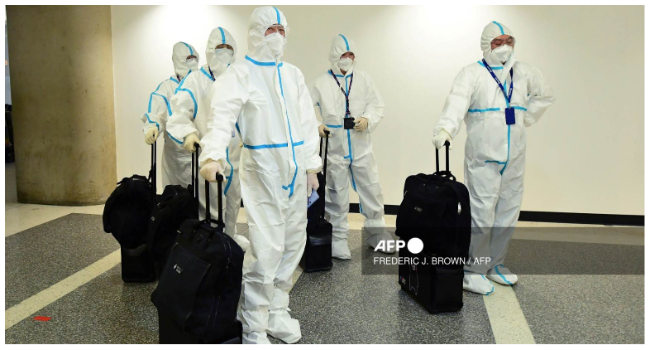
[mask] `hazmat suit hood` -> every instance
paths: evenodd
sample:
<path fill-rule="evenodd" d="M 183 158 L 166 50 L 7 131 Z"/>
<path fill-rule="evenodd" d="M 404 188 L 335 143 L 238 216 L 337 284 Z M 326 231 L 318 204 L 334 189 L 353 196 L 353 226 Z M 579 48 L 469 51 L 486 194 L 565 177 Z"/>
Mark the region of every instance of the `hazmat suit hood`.
<path fill-rule="evenodd" d="M 488 64 L 491 66 L 499 66 L 503 65 L 503 69 L 501 72 L 501 79 L 504 80 L 515 63 L 516 59 L 514 49 L 504 64 L 493 54 L 491 47 L 491 43 L 497 36 L 506 35 L 514 36 L 511 30 L 503 24 L 497 21 L 493 21 L 486 25 L 481 36 L 481 49 L 483 52 L 483 56 Z"/>
<path fill-rule="evenodd" d="M 331 63 L 331 67 L 332 71 L 336 74 L 342 74 L 342 73 L 338 65 L 341 55 L 347 52 L 351 52 L 356 54 L 356 46 L 355 42 L 350 39 L 342 34 L 338 34 L 332 41 L 329 56 L 329 60 Z M 350 74 L 354 68 L 354 63 L 352 67 L 345 74 Z M 355 65 L 356 63 L 356 56 L 355 58 Z"/>
<path fill-rule="evenodd" d="M 265 42 L 265 33 L 268 28 L 275 24 L 281 24 L 285 29 L 285 35 L 288 36 L 288 25 L 285 15 L 275 7 L 267 6 L 255 8 L 249 19 L 248 44 L 248 55 L 250 58 L 260 62 L 280 62 L 282 58 L 283 52 L 276 57 Z"/>
<path fill-rule="evenodd" d="M 214 28 L 209 36 L 206 51 L 207 64 L 215 79 L 225 71 L 228 66 L 236 61 L 237 46 L 233 36 L 226 30 L 221 27 Z M 216 54 L 215 47 L 222 44 L 230 45 L 233 49 L 233 54 L 229 61 L 225 62 L 219 59 Z"/>
<path fill-rule="evenodd" d="M 179 42 L 174 45 L 173 50 L 173 54 L 172 59 L 174 66 L 175 72 L 181 79 L 186 76 L 190 71 L 194 71 L 198 70 L 198 62 L 200 58 L 198 52 L 194 48 L 194 47 L 184 42 Z M 197 56 L 189 65 L 187 62 L 187 57 L 191 55 Z"/>

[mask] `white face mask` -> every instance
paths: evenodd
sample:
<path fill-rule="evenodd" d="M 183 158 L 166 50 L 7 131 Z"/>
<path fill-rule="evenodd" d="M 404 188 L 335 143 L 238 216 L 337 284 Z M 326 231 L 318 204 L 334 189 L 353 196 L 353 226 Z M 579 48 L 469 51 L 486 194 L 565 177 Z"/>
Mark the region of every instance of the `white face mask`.
<path fill-rule="evenodd" d="M 215 77 L 218 76 L 225 71 L 225 70 L 229 65 L 232 58 L 234 54 L 233 50 L 225 48 L 215 49 L 215 53 L 212 56 L 210 60 L 209 65 Z"/>
<path fill-rule="evenodd" d="M 278 33 L 274 33 L 264 37 L 264 41 L 267 46 L 271 51 L 276 58 L 282 55 L 284 48 L 286 44 L 286 38 Z"/>
<path fill-rule="evenodd" d="M 513 52 L 513 47 L 508 45 L 503 45 L 493 50 L 492 49 L 492 53 L 496 59 L 500 62 L 505 63 Z"/>
<path fill-rule="evenodd" d="M 190 58 L 192 59 L 187 59 L 184 64 L 176 69 L 177 74 L 183 77 L 187 75 L 190 71 L 194 71 L 198 70 L 198 59 L 194 58 Z"/>
<path fill-rule="evenodd" d="M 354 60 L 348 57 L 342 59 L 340 59 L 338 65 L 339 68 L 343 71 L 349 71 L 352 66 L 353 66 Z"/>
<path fill-rule="evenodd" d="M 226 48 L 218 48 L 220 49 L 215 49 L 215 58 L 219 60 L 222 64 L 229 65 L 231 60 L 234 55 L 234 51 L 230 49 Z"/>

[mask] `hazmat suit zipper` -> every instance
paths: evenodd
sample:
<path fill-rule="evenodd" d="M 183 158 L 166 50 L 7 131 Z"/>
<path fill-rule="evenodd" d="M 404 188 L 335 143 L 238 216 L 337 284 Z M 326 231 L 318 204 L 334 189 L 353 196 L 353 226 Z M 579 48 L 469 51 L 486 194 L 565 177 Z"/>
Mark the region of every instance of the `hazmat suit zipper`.
<path fill-rule="evenodd" d="M 277 83 L 280 89 L 279 101 L 281 109 L 284 114 L 286 119 L 285 126 L 285 132 L 288 137 L 288 145 L 290 146 L 293 162 L 295 167 L 293 176 L 291 182 L 286 186 L 281 186 L 285 190 L 289 190 L 289 199 L 293 196 L 295 184 L 296 179 L 298 171 L 298 167 L 295 154 L 295 145 L 293 140 L 290 122 L 283 89 L 281 72 L 280 69 L 284 63 L 280 62 L 276 67 L 277 78 Z M 276 88 L 276 95 L 277 93 L 277 86 Z"/>

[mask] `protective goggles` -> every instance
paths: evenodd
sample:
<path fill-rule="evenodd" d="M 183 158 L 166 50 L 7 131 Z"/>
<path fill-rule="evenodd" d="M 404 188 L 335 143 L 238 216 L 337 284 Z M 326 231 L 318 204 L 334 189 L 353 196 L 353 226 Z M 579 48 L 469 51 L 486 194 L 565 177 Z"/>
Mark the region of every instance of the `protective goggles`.
<path fill-rule="evenodd" d="M 491 44 L 495 46 L 501 46 L 504 44 L 511 46 L 513 46 L 515 43 L 516 42 L 515 37 L 514 37 L 511 36 L 506 39 L 496 39 L 492 40 Z"/>
<path fill-rule="evenodd" d="M 267 35 L 275 33 L 278 33 L 282 35 L 282 36 L 286 36 L 286 31 L 285 27 L 279 24 L 275 24 L 268 27 L 265 33 Z"/>

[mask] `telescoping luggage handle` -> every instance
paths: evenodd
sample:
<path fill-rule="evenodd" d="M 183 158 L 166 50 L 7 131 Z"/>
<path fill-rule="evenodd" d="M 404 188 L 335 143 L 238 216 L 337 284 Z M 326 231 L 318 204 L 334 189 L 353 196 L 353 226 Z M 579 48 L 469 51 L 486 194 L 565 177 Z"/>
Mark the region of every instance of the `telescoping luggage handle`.
<path fill-rule="evenodd" d="M 216 173 L 216 178 L 218 186 L 218 220 L 211 220 L 210 204 L 209 183 L 206 179 L 205 182 L 205 201 L 206 211 L 205 222 L 213 222 L 225 228 L 225 224 L 223 220 L 223 200 L 222 196 L 223 192 L 222 188 L 223 180 L 223 174 Z M 198 155 L 200 151 L 200 145 L 197 143 L 195 143 L 196 165 L 196 169 L 192 168 L 196 176 L 193 180 L 196 184 L 196 197 L 198 200 L 198 175 L 199 171 L 198 166 Z"/>
<path fill-rule="evenodd" d="M 200 144 L 195 142 L 195 152 L 192 153 L 192 170 L 191 168 L 192 175 L 191 182 L 193 189 L 193 194 L 194 198 L 198 200 L 199 196 L 199 192 L 198 188 L 199 182 L 199 169 L 198 165 L 199 161 L 198 159 L 199 155 L 198 155 L 200 148 Z"/>
<path fill-rule="evenodd" d="M 322 186 L 326 186 L 327 170 L 327 160 L 328 148 L 330 131 L 328 130 L 323 130 L 326 136 L 325 139 L 325 149 L 323 153 L 322 146 L 322 140 L 321 143 L 321 149 L 319 153 L 323 159 L 323 183 L 319 185 Z M 321 218 L 325 218 L 325 206 L 323 206 L 323 210 L 321 214 Z M 326 187 L 324 187 L 324 191 L 326 191 Z"/>
<path fill-rule="evenodd" d="M 445 146 L 446 158 L 445 160 L 446 164 L 446 170 L 441 172 L 439 168 L 439 151 L 437 147 L 436 149 L 436 174 L 443 176 L 446 176 L 454 180 L 455 180 L 455 178 L 451 173 L 449 169 L 449 152 L 450 142 L 446 141 L 444 145 Z"/>
<path fill-rule="evenodd" d="M 217 172 L 216 177 L 218 187 L 218 191 L 219 195 L 217 196 L 218 200 L 218 218 L 216 223 L 220 225 L 225 225 L 223 220 L 222 195 L 223 189 L 222 191 L 223 175 L 218 173 Z M 211 218 L 209 196 L 209 181 L 205 180 L 205 185 L 206 207 L 206 221 L 214 221 Z"/>
<path fill-rule="evenodd" d="M 153 201 L 154 205 L 156 204 L 157 196 L 157 179 L 156 158 L 156 143 L 154 140 L 154 142 L 151 146 L 151 163 L 150 176 L 153 192 Z"/>

